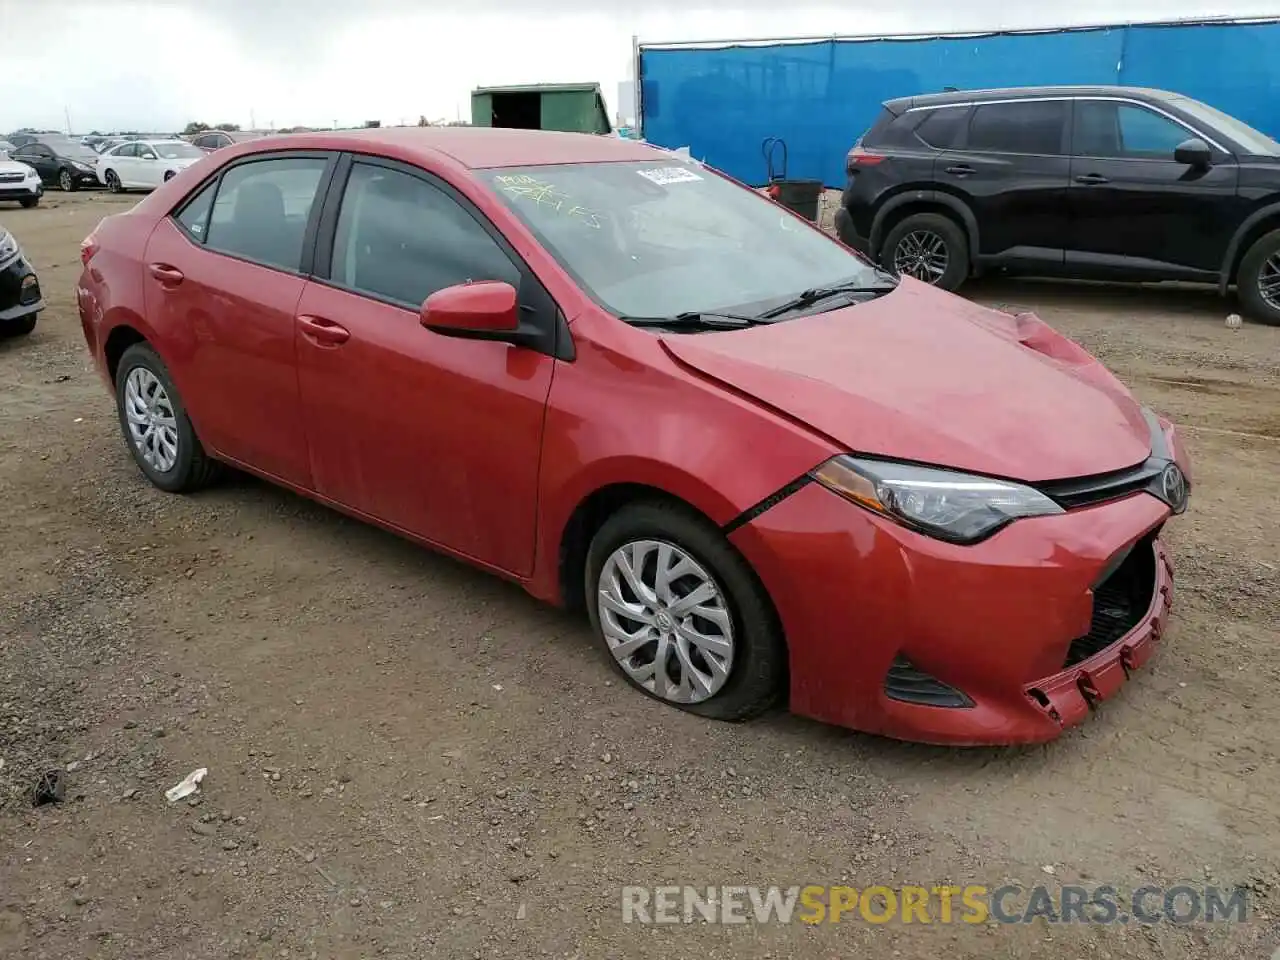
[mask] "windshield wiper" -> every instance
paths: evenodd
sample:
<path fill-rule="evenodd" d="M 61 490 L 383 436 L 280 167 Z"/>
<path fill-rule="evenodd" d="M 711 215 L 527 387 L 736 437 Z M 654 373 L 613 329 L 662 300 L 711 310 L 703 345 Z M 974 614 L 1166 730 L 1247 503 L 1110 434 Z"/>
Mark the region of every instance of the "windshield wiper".
<path fill-rule="evenodd" d="M 659 317 L 622 316 L 621 319 L 634 326 L 643 327 L 696 327 L 720 329 L 737 329 L 765 322 L 761 318 L 735 314 L 710 311 L 687 311 L 673 316 Z"/>
<path fill-rule="evenodd" d="M 859 281 L 852 281 L 807 289 L 794 298 L 759 314 L 757 320 L 768 321 L 793 311 L 804 308 L 831 297 L 842 294 L 884 294 L 897 287 L 895 282 L 872 286 L 865 285 Z"/>

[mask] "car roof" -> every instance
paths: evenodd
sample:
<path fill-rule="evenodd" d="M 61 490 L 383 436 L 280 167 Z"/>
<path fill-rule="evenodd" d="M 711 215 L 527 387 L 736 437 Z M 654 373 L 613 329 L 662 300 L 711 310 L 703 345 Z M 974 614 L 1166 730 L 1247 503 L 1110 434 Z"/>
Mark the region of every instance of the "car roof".
<path fill-rule="evenodd" d="M 1176 95 L 1170 92 L 1151 88 L 1111 85 L 1094 85 L 1090 86 L 1049 86 L 998 88 L 956 91 L 897 98 L 885 102 L 884 106 L 896 113 L 915 108 L 942 106 L 992 100 L 1009 99 L 1059 97 L 1122 97 L 1135 99 L 1166 100 L 1174 99 Z"/>
<path fill-rule="evenodd" d="M 403 127 L 292 134 L 273 136 L 254 142 L 253 151 L 277 149 L 319 149 L 370 152 L 389 151 L 423 160 L 443 156 L 471 169 L 595 162 L 657 160 L 669 154 L 643 142 L 594 134 L 479 127 Z"/>

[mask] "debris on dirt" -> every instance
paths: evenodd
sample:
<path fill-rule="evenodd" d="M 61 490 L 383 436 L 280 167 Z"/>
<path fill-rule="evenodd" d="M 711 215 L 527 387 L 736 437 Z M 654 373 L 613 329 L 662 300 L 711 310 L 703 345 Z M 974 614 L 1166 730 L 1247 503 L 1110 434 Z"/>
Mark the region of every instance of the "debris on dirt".
<path fill-rule="evenodd" d="M 49 770 L 40 776 L 32 791 L 32 806 L 37 807 L 53 803 L 61 803 L 65 796 L 65 778 L 62 770 Z"/>
<path fill-rule="evenodd" d="M 208 773 L 207 767 L 194 770 L 175 786 L 166 791 L 165 795 L 167 800 L 172 803 L 189 796 L 197 791 L 201 782 Z"/>
<path fill-rule="evenodd" d="M 1240 314 L 1232 313 L 1226 317 L 1225 326 L 1230 329 L 1239 329 L 1243 323 Z"/>

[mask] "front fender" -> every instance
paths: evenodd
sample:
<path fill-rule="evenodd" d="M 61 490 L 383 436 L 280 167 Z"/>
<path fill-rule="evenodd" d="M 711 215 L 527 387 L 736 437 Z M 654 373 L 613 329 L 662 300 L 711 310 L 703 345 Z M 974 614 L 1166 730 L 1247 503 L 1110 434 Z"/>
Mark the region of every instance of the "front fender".
<path fill-rule="evenodd" d="M 526 587 L 537 596 L 555 602 L 561 601 L 560 564 L 562 544 L 574 512 L 593 494 L 616 485 L 646 486 L 686 503 L 722 527 L 839 451 L 806 429 L 673 364 L 654 338 L 643 351 L 652 363 L 636 362 L 580 337 L 578 360 L 558 368 L 549 399 L 539 480 L 539 518 L 534 573 Z"/>

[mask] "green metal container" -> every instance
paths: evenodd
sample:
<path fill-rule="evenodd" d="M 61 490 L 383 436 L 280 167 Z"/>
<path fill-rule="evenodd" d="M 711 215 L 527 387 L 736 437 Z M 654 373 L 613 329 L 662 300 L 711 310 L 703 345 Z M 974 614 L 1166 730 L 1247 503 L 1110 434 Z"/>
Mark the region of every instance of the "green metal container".
<path fill-rule="evenodd" d="M 600 86 L 596 84 L 535 84 L 519 86 L 477 88 L 472 94 L 472 122 L 473 126 L 550 130 L 599 134 L 609 134 L 612 129 Z"/>

